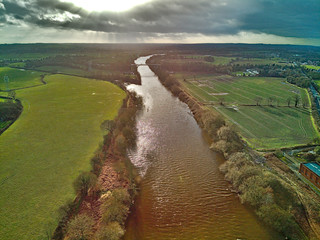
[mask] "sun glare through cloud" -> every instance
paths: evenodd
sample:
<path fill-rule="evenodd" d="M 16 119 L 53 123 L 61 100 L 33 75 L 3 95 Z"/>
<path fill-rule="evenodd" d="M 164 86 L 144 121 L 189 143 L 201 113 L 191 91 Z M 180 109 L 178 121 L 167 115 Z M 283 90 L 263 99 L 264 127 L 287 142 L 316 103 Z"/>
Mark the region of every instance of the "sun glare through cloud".
<path fill-rule="evenodd" d="M 93 0 L 89 0 L 91 1 L 85 0 L 63 0 L 63 2 L 70 2 L 89 11 L 109 11 L 120 12 L 128 10 L 134 7 L 151 1 L 152 0 L 119 0 L 113 1 L 107 0 L 109 1 Z"/>

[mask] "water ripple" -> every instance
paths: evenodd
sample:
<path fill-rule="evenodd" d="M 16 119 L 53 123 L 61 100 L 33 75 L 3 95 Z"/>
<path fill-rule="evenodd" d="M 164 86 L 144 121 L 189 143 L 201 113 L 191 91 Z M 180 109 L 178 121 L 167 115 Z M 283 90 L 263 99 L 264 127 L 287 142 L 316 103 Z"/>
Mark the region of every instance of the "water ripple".
<path fill-rule="evenodd" d="M 201 130 L 193 118 L 187 106 L 171 95 L 161 84 L 147 66 L 140 66 L 138 69 L 142 77 L 142 86 L 130 86 L 130 89 L 143 96 L 145 107 L 143 113 L 137 118 L 137 148 L 129 152 L 129 156 L 132 162 L 139 170 L 143 177 L 140 194 L 136 200 L 136 205 L 129 218 L 127 225 L 126 240 L 188 240 L 195 239 L 199 240 L 228 239 L 275 239 L 256 219 L 253 213 L 240 204 L 238 197 L 229 190 L 229 184 L 224 180 L 224 176 L 218 170 L 220 163 L 224 161 L 216 154 L 209 150 L 209 146 L 203 138 Z M 147 58 L 140 58 L 136 63 L 144 63 Z"/>

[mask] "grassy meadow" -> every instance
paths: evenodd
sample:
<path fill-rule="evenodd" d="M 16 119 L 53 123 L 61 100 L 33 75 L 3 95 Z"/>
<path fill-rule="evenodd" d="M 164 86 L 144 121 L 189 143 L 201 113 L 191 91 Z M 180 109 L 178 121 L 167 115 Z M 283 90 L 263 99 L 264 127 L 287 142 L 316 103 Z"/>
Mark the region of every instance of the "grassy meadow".
<path fill-rule="evenodd" d="M 30 71 L 22 69 L 18 69 L 6 67 L 1 67 L 0 70 L 0 90 L 4 90 L 5 89 L 4 76 L 8 76 L 9 78 L 9 83 L 8 85 L 9 89 L 14 89 L 33 86 L 36 85 L 40 85 L 42 84 L 40 80 L 43 73 L 34 71 Z"/>
<path fill-rule="evenodd" d="M 255 65 L 270 65 L 274 64 L 281 65 L 288 65 L 285 60 L 278 58 L 248 58 L 220 56 L 216 56 L 212 55 L 214 57 L 214 61 L 212 62 L 206 62 L 205 59 L 206 55 L 182 55 L 182 58 L 178 58 L 168 59 L 165 60 L 174 63 L 178 63 L 195 62 L 193 63 L 201 62 L 205 62 L 209 64 L 218 65 L 226 65 L 230 64 L 237 65 L 235 64 L 244 65 L 250 64 Z"/>
<path fill-rule="evenodd" d="M 11 67 L 24 68 L 26 64 L 25 62 L 14 62 L 16 63 L 12 63 L 7 66 Z"/>
<path fill-rule="evenodd" d="M 213 62 L 209 64 L 218 65 L 226 65 L 230 63 L 232 59 L 233 60 L 236 58 L 232 57 L 218 56 L 213 56 L 214 58 L 214 62 Z M 202 60 L 202 62 L 205 56 L 201 55 L 183 55 L 189 60 L 191 60 L 192 59 L 196 61 Z"/>
<path fill-rule="evenodd" d="M 79 75 L 79 76 L 83 75 L 87 75 L 88 73 L 89 72 L 81 69 L 71 68 L 72 67 L 55 66 L 43 66 L 41 67 L 36 68 L 37 71 L 41 71 L 57 73 L 68 74 L 75 75 Z"/>
<path fill-rule="evenodd" d="M 304 65 L 305 68 L 313 70 L 320 70 L 320 66 L 310 65 Z"/>
<path fill-rule="evenodd" d="M 0 205 L 1 211 L 0 220 L 1 224 L 0 231 L 1 239 L 37 240 L 47 239 L 47 233 L 51 234 L 57 225 L 58 215 L 58 208 L 74 197 L 72 183 L 79 173 L 90 169 L 90 159 L 102 141 L 104 133 L 100 130 L 100 124 L 107 119 L 113 119 L 116 115 L 126 94 L 119 88 L 111 83 L 61 75 L 52 75 L 45 78 L 48 84 L 40 87 L 30 88 L 17 91 L 17 97 L 23 102 L 24 110 L 18 120 L 6 131 L 0 137 Z"/>
<path fill-rule="evenodd" d="M 239 58 L 239 59 L 233 62 L 233 64 L 246 65 L 246 64 L 261 65 L 270 65 L 274 64 L 281 65 L 287 65 L 286 61 L 282 59 L 278 58 Z"/>
<path fill-rule="evenodd" d="M 190 76 L 185 79 L 188 81 L 183 81 L 183 77 L 177 73 L 176 76 L 185 87 L 199 100 L 224 115 L 237 129 L 246 140 L 254 147 L 260 149 L 266 149 L 286 147 L 291 147 L 297 145 L 302 145 L 311 142 L 313 138 L 317 137 L 318 133 L 315 129 L 311 115 L 310 108 L 310 101 L 306 90 L 287 83 L 284 79 L 280 78 L 252 77 L 233 77 L 228 75 L 216 76 L 209 75 L 195 76 Z M 299 107 L 294 107 L 294 97 L 299 94 Z M 256 106 L 257 101 L 260 97 L 260 106 Z M 290 98 L 290 107 L 288 107 L 288 98 Z"/>

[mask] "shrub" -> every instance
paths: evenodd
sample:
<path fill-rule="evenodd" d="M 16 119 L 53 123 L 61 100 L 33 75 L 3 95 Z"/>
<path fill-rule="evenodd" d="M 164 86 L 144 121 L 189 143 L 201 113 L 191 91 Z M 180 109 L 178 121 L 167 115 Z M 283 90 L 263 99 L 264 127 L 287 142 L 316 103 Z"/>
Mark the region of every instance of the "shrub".
<path fill-rule="evenodd" d="M 106 120 L 101 124 L 100 128 L 103 130 L 107 130 L 106 131 L 112 132 L 115 126 L 115 122 L 112 120 Z"/>
<path fill-rule="evenodd" d="M 117 222 L 113 222 L 104 227 L 101 227 L 99 231 L 95 234 L 95 240 L 118 240 L 124 235 L 124 231 L 121 227 Z"/>
<path fill-rule="evenodd" d="M 245 153 L 241 152 L 236 152 L 231 155 L 230 156 L 228 160 L 228 162 L 235 164 L 238 168 L 239 168 L 245 165 L 253 165 L 251 161 L 249 160 L 247 155 Z"/>
<path fill-rule="evenodd" d="M 165 80 L 164 84 L 169 88 L 177 84 L 177 82 L 171 77 L 167 77 Z"/>
<path fill-rule="evenodd" d="M 76 192 L 77 193 L 81 194 L 81 196 L 85 196 L 88 192 L 88 190 L 92 187 L 94 187 L 97 181 L 97 179 L 96 175 L 90 172 L 84 172 L 80 174 L 74 182 L 73 184 Z"/>
<path fill-rule="evenodd" d="M 268 204 L 272 202 L 273 202 L 273 192 L 271 188 L 269 187 L 265 188 L 265 184 L 264 179 L 260 176 L 256 175 L 248 178 L 243 182 L 239 188 L 242 193 L 243 194 L 239 197 L 243 203 L 247 202 L 253 206 L 258 207 L 262 206 L 264 204 Z"/>
<path fill-rule="evenodd" d="M 212 149 L 219 152 L 224 154 L 225 157 L 227 157 L 237 152 L 242 150 L 243 148 L 241 143 L 237 142 L 228 142 L 225 140 L 219 140 L 219 141 L 213 144 L 212 145 Z"/>
<path fill-rule="evenodd" d="M 212 145 L 212 147 L 214 151 L 219 151 L 217 152 L 223 153 L 227 152 L 228 148 L 228 144 L 225 140 L 221 140 L 217 142 Z"/>
<path fill-rule="evenodd" d="M 303 158 L 310 162 L 311 162 L 315 160 L 317 156 L 309 152 L 308 152 L 304 154 L 303 153 Z"/>
<path fill-rule="evenodd" d="M 100 172 L 101 167 L 102 169 L 103 163 L 103 162 L 100 156 L 100 154 L 96 154 L 91 160 L 91 165 L 94 173 L 98 175 Z"/>
<path fill-rule="evenodd" d="M 172 85 L 171 92 L 172 92 L 174 96 L 179 96 L 179 95 L 181 92 L 181 90 L 178 86 L 174 85 L 173 87 Z"/>
<path fill-rule="evenodd" d="M 121 203 L 118 203 L 114 202 L 111 204 L 106 208 L 102 217 L 104 223 L 117 222 L 121 224 L 123 224 L 128 214 L 129 210 L 129 208 L 125 205 Z"/>
<path fill-rule="evenodd" d="M 130 201 L 130 196 L 125 188 L 121 188 L 113 190 L 112 195 L 114 199 L 114 201 L 120 202 L 124 204 L 128 204 Z"/>
<path fill-rule="evenodd" d="M 298 206 L 299 202 L 297 200 L 298 198 L 295 193 L 291 186 L 290 186 L 281 180 L 273 174 L 269 174 L 264 178 L 266 183 L 266 184 L 272 188 L 274 195 L 275 203 L 279 206 L 284 209 L 290 209 L 294 206 Z"/>
<path fill-rule="evenodd" d="M 255 176 L 260 174 L 261 173 L 259 169 L 257 167 L 253 166 L 244 166 L 239 170 L 235 168 L 231 169 L 226 175 L 226 177 L 230 179 L 230 182 L 231 180 L 236 188 L 237 186 L 237 188 L 244 183 L 247 178 Z"/>
<path fill-rule="evenodd" d="M 214 60 L 215 60 L 213 56 L 205 56 L 204 59 L 206 62 L 214 62 Z"/>
<path fill-rule="evenodd" d="M 220 128 L 225 125 L 225 122 L 221 116 L 213 114 L 212 112 L 208 111 L 206 111 L 203 115 L 202 120 L 204 128 L 208 133 L 212 139 L 216 139 L 217 138 L 216 134 L 219 128 Z"/>
<path fill-rule="evenodd" d="M 280 150 L 278 150 L 274 152 L 275 156 L 278 158 L 282 158 L 284 155 L 282 151 Z"/>
<path fill-rule="evenodd" d="M 218 131 L 217 133 L 219 138 L 219 139 L 228 141 L 229 142 L 235 141 L 239 141 L 239 138 L 236 132 L 232 130 L 229 126 L 222 126 Z"/>
<path fill-rule="evenodd" d="M 94 222 L 92 218 L 86 215 L 79 215 L 74 218 L 74 219 L 70 221 L 67 227 L 67 235 L 68 239 L 73 240 L 88 240 L 92 238 L 93 234 L 93 230 Z"/>
<path fill-rule="evenodd" d="M 320 146 L 317 146 L 314 150 L 314 152 L 318 155 L 320 155 Z"/>
<path fill-rule="evenodd" d="M 275 204 L 266 204 L 268 205 L 263 205 L 257 212 L 258 216 L 262 218 L 268 225 L 272 227 L 276 230 L 281 233 L 285 236 L 290 237 L 290 239 L 300 239 L 298 235 L 297 230 L 299 230 L 299 227 L 294 220 L 292 214 L 282 209 Z"/>
<path fill-rule="evenodd" d="M 126 167 L 124 161 L 117 161 L 113 164 L 113 168 L 119 175 L 121 179 L 124 179 L 126 171 Z"/>
<path fill-rule="evenodd" d="M 129 209 L 128 205 L 130 204 L 130 196 L 127 191 L 126 189 L 122 188 L 121 189 L 117 189 L 113 190 L 112 195 L 102 204 L 101 208 L 103 215 L 102 217 L 104 222 L 107 223 L 113 222 L 115 221 L 121 224 L 123 224 L 126 217 L 128 215 Z"/>
<path fill-rule="evenodd" d="M 234 187 L 240 191 L 240 198 L 243 203 L 247 203 L 256 208 L 257 215 L 266 223 L 279 232 L 291 239 L 300 239 L 303 234 L 294 219 L 292 212 L 298 212 L 302 210 L 300 201 L 295 191 L 279 177 L 272 173 L 264 170 L 252 162 L 249 156 L 244 153 L 238 152 L 231 155 L 229 158 L 220 168 L 225 174 L 227 180 L 231 181 Z"/>
<path fill-rule="evenodd" d="M 72 200 L 71 199 L 69 200 L 63 205 L 58 209 L 59 218 L 61 219 L 66 218 L 71 211 L 76 207 L 76 203 Z"/>
<path fill-rule="evenodd" d="M 125 154 L 126 152 L 127 147 L 127 143 L 125 137 L 121 135 L 117 136 L 117 137 L 115 141 L 116 143 L 116 147 L 118 151 L 122 154 Z"/>
<path fill-rule="evenodd" d="M 127 142 L 129 146 L 133 146 L 135 143 L 136 139 L 136 135 L 133 129 L 129 127 L 124 127 L 122 131 L 123 135 Z"/>

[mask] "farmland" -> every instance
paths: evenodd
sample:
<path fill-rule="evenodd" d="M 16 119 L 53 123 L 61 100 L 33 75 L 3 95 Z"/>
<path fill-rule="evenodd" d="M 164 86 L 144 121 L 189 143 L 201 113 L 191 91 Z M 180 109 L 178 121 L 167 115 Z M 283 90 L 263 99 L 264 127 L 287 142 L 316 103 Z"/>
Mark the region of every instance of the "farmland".
<path fill-rule="evenodd" d="M 86 75 L 87 73 L 87 71 L 80 69 L 68 67 L 58 66 L 44 66 L 36 68 L 37 71 L 42 71 L 46 72 L 59 73 L 75 75 L 81 76 L 82 75 Z"/>
<path fill-rule="evenodd" d="M 0 90 L 6 89 L 5 88 L 5 84 L 3 80 L 5 75 L 9 76 L 9 83 L 8 85 L 9 89 L 14 89 L 19 88 L 28 87 L 36 85 L 40 85 L 42 84 L 40 80 L 43 73 L 39 72 L 32 71 L 28 71 L 23 69 L 18 69 L 6 67 L 2 67 L 1 69 L 0 67 Z"/>
<path fill-rule="evenodd" d="M 250 57 L 246 58 L 242 57 L 238 57 L 218 56 L 212 55 L 213 59 L 214 59 L 213 62 L 207 62 L 208 64 L 217 65 L 270 65 L 275 64 L 284 66 L 288 64 L 286 60 L 278 58 L 254 58 Z M 182 63 L 191 62 L 195 63 L 204 62 L 206 55 L 177 55 L 179 56 L 174 56 L 168 59 L 169 63 Z"/>
<path fill-rule="evenodd" d="M 289 147 L 306 144 L 312 141 L 312 139 L 318 136 L 311 117 L 310 108 L 307 90 L 299 88 L 286 82 L 281 78 L 247 77 L 234 77 L 227 75 L 221 75 L 217 76 L 209 75 L 188 76 L 177 74 L 174 76 L 199 100 L 222 114 L 230 122 L 253 147 L 260 149 L 265 149 Z M 294 99 L 297 94 L 299 97 L 299 107 L 294 107 Z M 182 80 L 183 78 L 187 81 Z"/>
<path fill-rule="evenodd" d="M 213 56 L 214 58 L 214 62 L 213 60 L 212 64 L 217 65 L 223 65 L 228 64 L 233 60 L 235 60 L 235 58 L 222 56 Z M 202 55 L 184 55 L 184 56 L 189 62 L 190 60 L 197 61 L 201 60 L 205 57 Z"/>
<path fill-rule="evenodd" d="M 320 66 L 308 65 L 304 65 L 305 68 L 313 70 L 320 70 Z"/>
<path fill-rule="evenodd" d="M 125 94 L 122 90 L 111 83 L 61 75 L 52 75 L 45 78 L 47 84 L 40 87 L 18 90 L 17 97 L 23 102 L 24 110 L 18 120 L 0 136 L 0 185 L 1 195 L 0 199 L 1 211 L 0 221 L 2 226 L 0 233 L 2 239 L 45 239 L 48 233 L 50 235 L 57 225 L 58 217 L 58 208 L 74 197 L 72 183 L 79 173 L 90 169 L 90 160 L 102 139 L 103 133 L 100 128 L 100 124 L 107 119 L 112 119 L 116 116 Z M 28 84 L 19 82 L 19 86 L 33 84 L 39 80 L 30 73 L 30 81 L 27 80 Z M 40 73 L 34 73 L 38 78 Z"/>
<path fill-rule="evenodd" d="M 286 65 L 287 63 L 283 59 L 275 58 L 268 58 L 270 59 L 262 58 L 239 58 L 232 63 L 234 64 L 238 64 L 242 65 L 246 64 L 261 65 L 275 64 L 280 65 Z"/>

